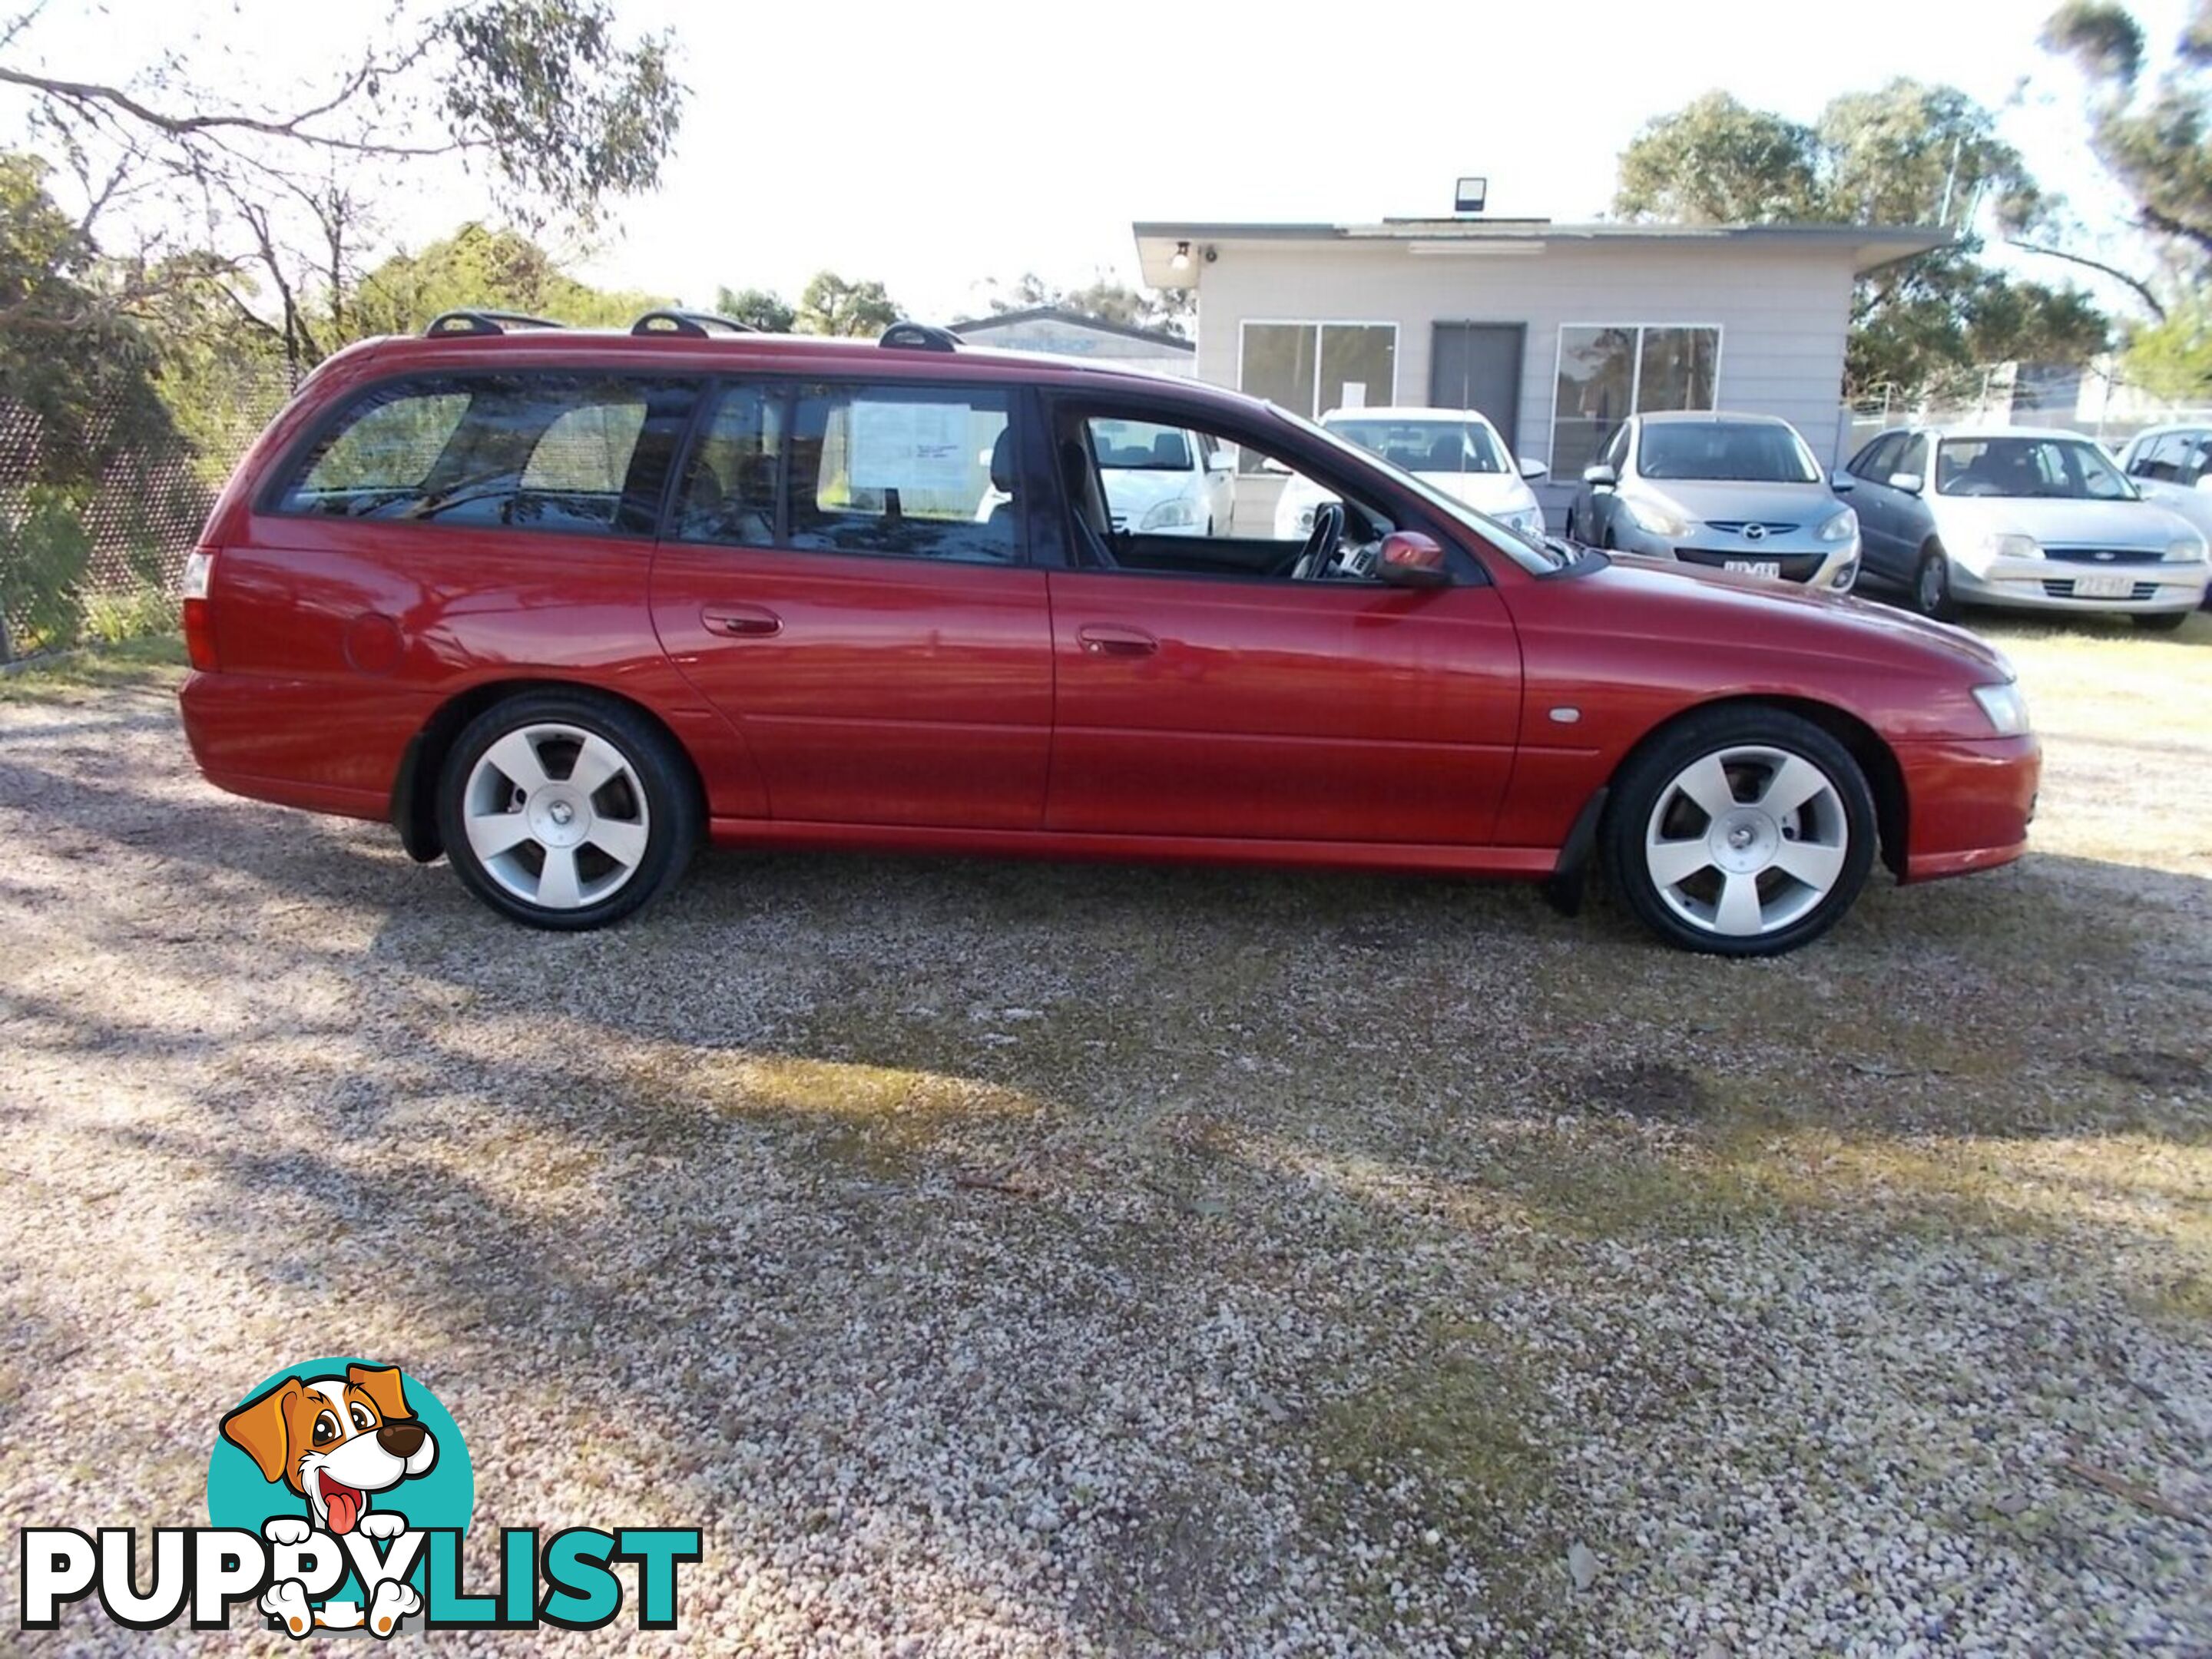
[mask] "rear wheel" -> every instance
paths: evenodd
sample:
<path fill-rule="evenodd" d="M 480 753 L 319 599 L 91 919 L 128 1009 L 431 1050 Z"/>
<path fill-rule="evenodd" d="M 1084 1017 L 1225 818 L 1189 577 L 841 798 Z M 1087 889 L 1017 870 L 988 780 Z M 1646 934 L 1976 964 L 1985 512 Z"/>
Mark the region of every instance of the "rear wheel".
<path fill-rule="evenodd" d="M 1850 752 L 1820 726 L 1780 710 L 1742 707 L 1689 717 L 1635 757 L 1618 777 L 1602 837 L 1608 878 L 1641 921 L 1668 942 L 1694 951 L 1732 956 L 1768 956 L 1795 949 L 1829 930 L 1853 904 L 1870 871 L 1877 834 L 1875 802 L 1863 771 Z"/>
<path fill-rule="evenodd" d="M 1959 610 L 1953 594 L 1948 556 L 1938 544 L 1931 544 L 1924 549 L 1915 571 L 1912 590 L 1913 608 L 1923 616 L 1943 621 L 1955 620 Z"/>
<path fill-rule="evenodd" d="M 2191 612 L 2165 612 L 2161 613 L 2136 615 L 2132 619 L 2137 628 L 2151 631 L 2167 632 L 2178 630 L 2186 623 Z"/>
<path fill-rule="evenodd" d="M 438 802 L 441 836 L 458 874 L 479 899 L 509 917 L 546 930 L 580 931 L 609 925 L 641 909 L 679 876 L 698 836 L 699 810 L 691 776 L 672 741 L 648 720 L 626 707 L 586 693 L 529 693 L 497 704 L 465 727 L 445 759 Z"/>

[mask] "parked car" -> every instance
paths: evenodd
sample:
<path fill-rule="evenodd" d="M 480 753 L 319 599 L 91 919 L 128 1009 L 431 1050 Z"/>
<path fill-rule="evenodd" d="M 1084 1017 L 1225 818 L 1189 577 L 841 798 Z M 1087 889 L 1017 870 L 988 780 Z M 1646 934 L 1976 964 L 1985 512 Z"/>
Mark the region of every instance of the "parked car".
<path fill-rule="evenodd" d="M 1849 592 L 1858 575 L 1861 552 L 1858 519 L 1838 500 L 1803 438 L 1787 422 L 1770 416 L 1729 413 L 1689 412 L 1641 414 L 1626 420 L 1583 477 L 1567 519 L 1567 537 L 1606 549 L 1768 577 L 1831 592 Z"/>
<path fill-rule="evenodd" d="M 1526 481 L 1547 475 L 1545 462 L 1514 458 L 1493 424 L 1479 411 L 1428 408 L 1365 408 L 1329 411 L 1321 422 L 1330 432 L 1379 456 L 1431 487 L 1522 534 L 1542 538 L 1546 528 L 1542 509 Z M 1294 480 L 1278 499 L 1274 531 L 1279 538 L 1310 532 L 1316 508 L 1329 497 L 1309 480 Z"/>
<path fill-rule="evenodd" d="M 1143 422 L 1103 419 L 1092 424 L 1092 437 L 1115 528 L 1139 533 L 1209 536 L 1229 532 L 1236 499 L 1232 453 L 1206 435 Z"/>
<path fill-rule="evenodd" d="M 2155 427 L 2139 434 L 2122 450 L 2119 463 L 2144 497 L 2185 519 L 2199 534 L 2212 539 L 2212 425 L 2185 424 Z M 2212 606 L 2212 590 L 2203 603 Z"/>
<path fill-rule="evenodd" d="M 877 343 L 759 336 L 683 313 L 654 313 L 626 335 L 456 313 L 419 337 L 364 342 L 328 360 L 252 447 L 220 496 L 184 579 L 184 728 L 205 777 L 240 795 L 392 823 L 416 860 L 447 857 L 466 887 L 501 915 L 542 928 L 586 929 L 627 916 L 672 884 L 698 842 L 1279 864 L 1527 877 L 1571 909 L 1593 855 L 1637 916 L 1673 944 L 1729 955 L 1771 955 L 1819 936 L 1850 908 L 1878 856 L 1906 883 L 2002 865 L 2021 853 L 2038 786 L 2039 749 L 2009 666 L 1972 635 L 1897 613 L 1816 603 L 1771 581 L 1622 561 L 1514 532 L 1334 432 L 1233 392 L 1055 359 L 965 350 L 945 331 L 902 323 Z M 1190 538 L 1115 526 L 1097 452 L 1103 425 L 1169 427 L 1276 460 L 1329 494 L 1303 536 Z"/>
<path fill-rule="evenodd" d="M 2204 599 L 2208 577 L 2206 538 L 2173 511 L 2143 496 L 2096 443 L 2074 432 L 1993 426 L 1930 426 L 1893 428 L 1870 440 L 1850 462 L 1869 577 L 1903 588 L 1923 615 L 1948 619 L 1967 604 L 2027 610 L 2126 614 L 2145 628 L 2177 629 Z"/>

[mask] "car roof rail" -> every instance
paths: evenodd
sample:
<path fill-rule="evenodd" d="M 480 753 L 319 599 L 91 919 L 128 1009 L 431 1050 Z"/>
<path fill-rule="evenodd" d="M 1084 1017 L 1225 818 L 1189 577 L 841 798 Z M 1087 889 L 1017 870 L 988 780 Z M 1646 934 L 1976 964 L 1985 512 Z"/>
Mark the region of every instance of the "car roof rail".
<path fill-rule="evenodd" d="M 562 329 L 567 325 L 558 321 L 518 312 L 479 308 L 447 311 L 435 317 L 423 330 L 424 337 L 500 335 L 514 330 Z"/>
<path fill-rule="evenodd" d="M 635 337 L 665 333 L 702 339 L 715 330 L 734 333 L 757 333 L 762 331 L 752 325 L 718 313 L 671 308 L 656 308 L 640 316 L 629 330 Z"/>
<path fill-rule="evenodd" d="M 884 330 L 878 341 L 879 346 L 889 349 L 922 349 L 949 352 L 958 349 L 961 343 L 957 337 L 946 329 L 915 321 L 902 319 L 894 323 Z"/>

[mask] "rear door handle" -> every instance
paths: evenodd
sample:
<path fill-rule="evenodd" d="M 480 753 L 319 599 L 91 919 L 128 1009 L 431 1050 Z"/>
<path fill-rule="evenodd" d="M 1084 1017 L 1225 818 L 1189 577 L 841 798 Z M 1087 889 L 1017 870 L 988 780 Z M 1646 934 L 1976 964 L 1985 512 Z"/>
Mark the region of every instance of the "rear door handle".
<path fill-rule="evenodd" d="M 780 633 L 782 624 L 779 615 L 764 606 L 748 605 L 713 605 L 702 608 L 702 623 L 709 631 L 729 637 L 742 638 L 768 637 Z"/>
<path fill-rule="evenodd" d="M 1081 648 L 1087 655 L 1143 656 L 1155 653 L 1158 648 L 1156 638 L 1140 629 L 1111 625 L 1092 624 L 1079 628 L 1077 637 Z"/>

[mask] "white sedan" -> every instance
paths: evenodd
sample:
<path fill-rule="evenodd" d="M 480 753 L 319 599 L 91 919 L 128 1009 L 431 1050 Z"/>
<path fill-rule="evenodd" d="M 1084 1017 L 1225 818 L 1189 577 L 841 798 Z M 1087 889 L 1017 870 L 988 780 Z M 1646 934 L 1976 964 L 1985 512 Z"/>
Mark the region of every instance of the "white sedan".
<path fill-rule="evenodd" d="M 1540 538 L 1546 534 L 1543 512 L 1525 480 L 1544 477 L 1545 463 L 1513 458 L 1496 428 L 1479 411 L 1428 408 L 1364 408 L 1331 410 L 1320 423 L 1334 434 L 1371 452 L 1433 488 L 1525 535 Z M 1311 480 L 1295 476 L 1287 482 L 1275 510 L 1274 537 L 1280 541 L 1298 538 L 1310 531 L 1315 507 L 1334 497 Z"/>

